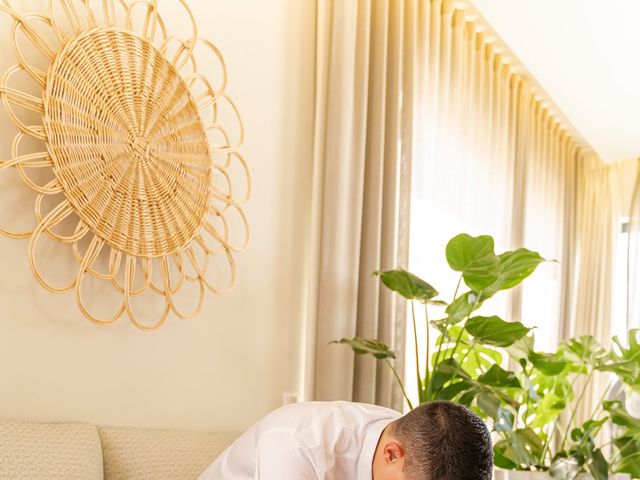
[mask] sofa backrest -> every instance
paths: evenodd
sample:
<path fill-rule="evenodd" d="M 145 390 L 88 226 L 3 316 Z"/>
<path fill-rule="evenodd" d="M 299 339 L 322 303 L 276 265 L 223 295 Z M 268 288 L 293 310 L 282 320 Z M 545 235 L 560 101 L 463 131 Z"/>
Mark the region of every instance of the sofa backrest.
<path fill-rule="evenodd" d="M 235 439 L 235 435 L 227 434 L 161 430 L 120 427 L 97 427 L 93 425 L 80 423 L 24 423 L 0 421 L 0 480 L 194 480 Z"/>
<path fill-rule="evenodd" d="M 103 480 L 103 470 L 102 448 L 96 427 L 90 424 L 74 423 L 32 423 L 0 422 L 0 480 Z"/>
<path fill-rule="evenodd" d="M 166 480 L 195 480 L 202 471 L 234 440 L 235 436 L 227 434 L 156 430 L 120 427 L 97 427 L 102 445 L 104 462 L 104 480 L 138 480 L 143 479 Z"/>

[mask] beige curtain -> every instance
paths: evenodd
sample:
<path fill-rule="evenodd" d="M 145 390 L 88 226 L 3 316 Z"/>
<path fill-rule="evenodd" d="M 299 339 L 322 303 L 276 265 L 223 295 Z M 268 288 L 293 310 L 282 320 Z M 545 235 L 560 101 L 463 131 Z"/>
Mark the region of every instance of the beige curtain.
<path fill-rule="evenodd" d="M 444 263 L 443 248 L 450 237 L 463 231 L 473 234 L 490 234 L 495 238 L 497 250 L 526 246 L 553 260 L 540 266 L 536 273 L 510 295 L 498 296 L 485 306 L 490 312 L 537 327 L 536 347 L 542 350 L 553 350 L 568 336 L 589 333 L 604 341 L 608 338 L 611 282 L 611 253 L 613 220 L 611 208 L 611 190 L 606 172 L 607 168 L 563 118 L 561 113 L 469 4 L 444 0 L 419 3 L 416 37 L 416 87 L 413 92 L 416 135 L 413 139 L 414 161 L 412 171 L 410 269 L 431 282 L 448 298 L 453 294 L 458 277 Z M 414 389 L 413 363 L 406 362 L 406 377 L 410 392 Z M 407 359 L 413 356 L 412 345 L 407 341 Z M 423 338 L 424 322 L 419 322 L 419 336 Z"/>
<path fill-rule="evenodd" d="M 491 311 L 539 328 L 538 349 L 554 349 L 563 336 L 561 329 L 571 305 L 572 255 L 575 238 L 575 223 L 577 167 L 588 159 L 589 150 L 534 81 L 469 4 L 445 0 L 420 1 L 418 16 L 415 104 L 414 109 L 418 134 L 414 139 L 414 161 L 412 173 L 410 268 L 431 281 L 449 299 L 458 277 L 447 268 L 443 254 L 444 245 L 450 237 L 463 231 L 473 234 L 490 234 L 495 238 L 497 250 L 526 246 L 557 262 L 544 264 L 512 297 L 499 296 L 492 300 Z"/>
<path fill-rule="evenodd" d="M 401 406 L 388 372 L 367 358 L 355 358 L 346 348 L 326 345 L 333 339 L 357 335 L 380 338 L 412 358 L 412 342 L 407 342 L 403 308 L 369 276 L 373 270 L 406 266 L 435 285 L 447 299 L 452 295 L 458 277 L 449 272 L 443 256 L 446 240 L 460 232 L 494 235 L 497 250 L 526 246 L 557 262 L 545 264 L 513 294 L 492 298 L 491 312 L 538 327 L 537 348 L 554 350 L 558 342 L 572 335 L 595 334 L 603 343 L 609 338 L 612 249 L 614 221 L 611 177 L 602 162 L 581 139 L 550 100 L 469 4 L 450 0 L 360 1 L 318 0 L 315 172 L 311 279 L 307 335 L 306 398 L 325 399 L 342 398 Z M 415 377 L 413 362 L 404 362 L 409 392 Z M 427 322 L 419 322 L 421 339 Z"/>
<path fill-rule="evenodd" d="M 572 307 L 563 325 L 564 336 L 593 335 L 606 347 L 610 347 L 610 338 L 615 334 L 625 341 L 627 329 L 640 327 L 640 295 L 639 291 L 640 255 L 640 222 L 638 215 L 640 211 L 640 160 L 630 160 L 604 165 L 595 155 L 578 164 L 577 184 L 577 208 L 575 222 L 574 277 L 571 303 Z M 578 419 L 585 420 L 589 418 L 601 394 L 611 380 L 608 375 L 595 375 L 578 415 Z M 614 265 L 614 259 L 622 259 L 623 275 L 617 275 L 620 265 Z M 621 242 L 621 233 L 627 231 L 626 241 Z M 621 277 L 623 281 L 616 285 L 613 281 Z M 614 297 L 621 305 L 613 305 Z"/>
<path fill-rule="evenodd" d="M 615 236 L 617 232 L 610 172 L 610 168 L 593 155 L 578 164 L 574 249 L 572 253 L 574 266 L 571 288 L 572 295 L 570 313 L 561 324 L 562 334 L 564 338 L 586 335 L 592 335 L 606 347 L 610 346 L 611 327 L 612 281 Z M 576 419 L 579 423 L 589 419 L 610 379 L 607 375 L 594 375 L 591 382 L 587 387 L 586 393 L 577 411 Z M 581 391 L 585 386 L 582 381 L 575 385 L 576 391 Z"/>
<path fill-rule="evenodd" d="M 574 294 L 572 314 L 565 325 L 565 336 L 593 335 L 606 344 L 610 336 L 610 326 L 613 244 L 616 233 L 616 225 L 610 174 L 610 168 L 602 163 L 594 156 L 579 164 L 576 222 L 574 285 Z"/>
<path fill-rule="evenodd" d="M 306 399 L 343 399 L 381 404 L 401 408 L 402 401 L 395 391 L 390 371 L 371 358 L 355 357 L 347 347 L 327 344 L 332 340 L 356 336 L 382 339 L 400 352 L 403 348 L 404 324 L 401 304 L 396 305 L 394 297 L 381 288 L 371 272 L 406 264 L 406 240 L 408 203 L 406 197 L 410 151 L 401 149 L 402 138 L 412 136 L 411 61 L 413 43 L 404 39 L 412 35 L 415 16 L 409 12 L 408 2 L 381 0 L 318 0 L 316 83 L 316 119 L 315 134 L 311 280 L 308 302 L 307 351 L 305 394 Z"/>

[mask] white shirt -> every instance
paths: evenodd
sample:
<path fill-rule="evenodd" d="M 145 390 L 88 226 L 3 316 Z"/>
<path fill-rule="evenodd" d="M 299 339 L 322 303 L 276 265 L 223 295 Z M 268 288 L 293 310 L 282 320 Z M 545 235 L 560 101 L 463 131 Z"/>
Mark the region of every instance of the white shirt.
<path fill-rule="evenodd" d="M 379 406 L 338 401 L 340 402 L 307 402 L 288 405 L 272 412 L 244 433 L 201 474 L 199 480 L 372 480 L 372 462 L 379 438 L 387 425 L 402 415 L 398 412 Z"/>

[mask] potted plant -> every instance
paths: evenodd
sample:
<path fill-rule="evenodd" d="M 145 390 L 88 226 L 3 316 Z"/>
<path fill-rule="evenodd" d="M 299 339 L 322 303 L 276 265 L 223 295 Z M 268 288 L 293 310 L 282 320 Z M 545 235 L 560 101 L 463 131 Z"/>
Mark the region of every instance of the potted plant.
<path fill-rule="evenodd" d="M 626 474 L 640 479 L 640 420 L 630 415 L 622 401 L 606 399 L 613 385 L 624 385 L 630 390 L 638 387 L 640 368 L 640 350 L 637 337 L 638 331 L 632 330 L 629 334 L 629 348 L 624 346 L 614 337 L 614 347 L 607 352 L 591 335 L 570 339 L 562 343 L 556 352 L 543 354 L 533 351 L 533 334 L 528 335 L 508 348 L 508 355 L 520 365 L 516 375 L 525 388 L 519 392 L 514 390 L 510 393 L 520 405 L 518 415 L 520 426 L 503 432 L 494 447 L 496 465 L 509 470 L 547 472 L 552 479 L 569 480 L 580 477 L 604 480 L 616 473 Z M 588 420 L 581 423 L 576 422 L 576 414 L 585 396 L 591 381 L 596 375 L 609 376 L 609 384 Z M 602 435 L 604 427 L 612 425 L 616 428 L 608 436 Z M 510 474 L 509 479 L 528 478 Z"/>
<path fill-rule="evenodd" d="M 464 404 L 489 421 L 496 438 L 495 465 L 511 472 L 511 479 L 518 478 L 519 472 L 531 478 L 538 475 L 560 479 L 572 479 L 583 473 L 599 480 L 617 472 L 640 477 L 640 421 L 629 415 L 621 402 L 602 400 L 596 416 L 582 425 L 575 425 L 575 413 L 585 394 L 589 381 L 596 372 L 612 372 L 630 388 L 639 389 L 640 351 L 635 332 L 630 333 L 630 347 L 625 347 L 615 338 L 613 350 L 606 352 L 591 336 L 565 341 L 555 353 L 535 352 L 532 329 L 519 322 L 508 322 L 494 315 L 478 315 L 476 311 L 498 292 L 513 288 L 531 274 L 544 259 L 537 253 L 523 248 L 495 255 L 493 239 L 489 236 L 473 237 L 463 233 L 450 240 L 445 248 L 448 265 L 460 275 L 451 303 L 444 301 L 434 287 L 414 274 L 401 269 L 376 273 L 386 287 L 398 293 L 409 302 L 414 335 L 418 401 L 449 400 Z M 393 366 L 394 352 L 380 340 L 355 338 L 335 342 L 349 345 L 358 354 L 370 354 L 390 365 L 409 406 L 414 408 L 402 382 Z M 425 351 L 420 351 L 417 335 L 416 307 L 422 308 L 427 322 Z M 612 422 L 618 426 L 616 437 L 607 445 L 596 445 L 596 438 L 604 425 Z M 431 320 L 433 310 L 443 311 L 443 318 Z M 436 334 L 435 351 L 431 351 L 430 331 Z M 573 388 L 583 384 L 582 390 L 575 396 Z M 605 459 L 605 448 L 612 453 Z M 511 369 L 506 367 L 509 361 L 515 366 Z"/>

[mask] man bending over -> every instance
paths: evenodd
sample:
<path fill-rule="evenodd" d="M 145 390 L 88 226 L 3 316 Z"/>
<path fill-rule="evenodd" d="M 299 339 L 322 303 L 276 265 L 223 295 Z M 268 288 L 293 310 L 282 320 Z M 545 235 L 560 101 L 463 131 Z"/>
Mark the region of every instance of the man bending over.
<path fill-rule="evenodd" d="M 492 476 L 492 445 L 488 429 L 482 420 L 465 407 L 447 402 L 434 402 L 423 405 L 402 416 L 398 412 L 378 406 L 345 402 L 309 402 L 288 405 L 271 413 L 244 433 L 201 474 L 198 480 L 490 480 Z"/>

